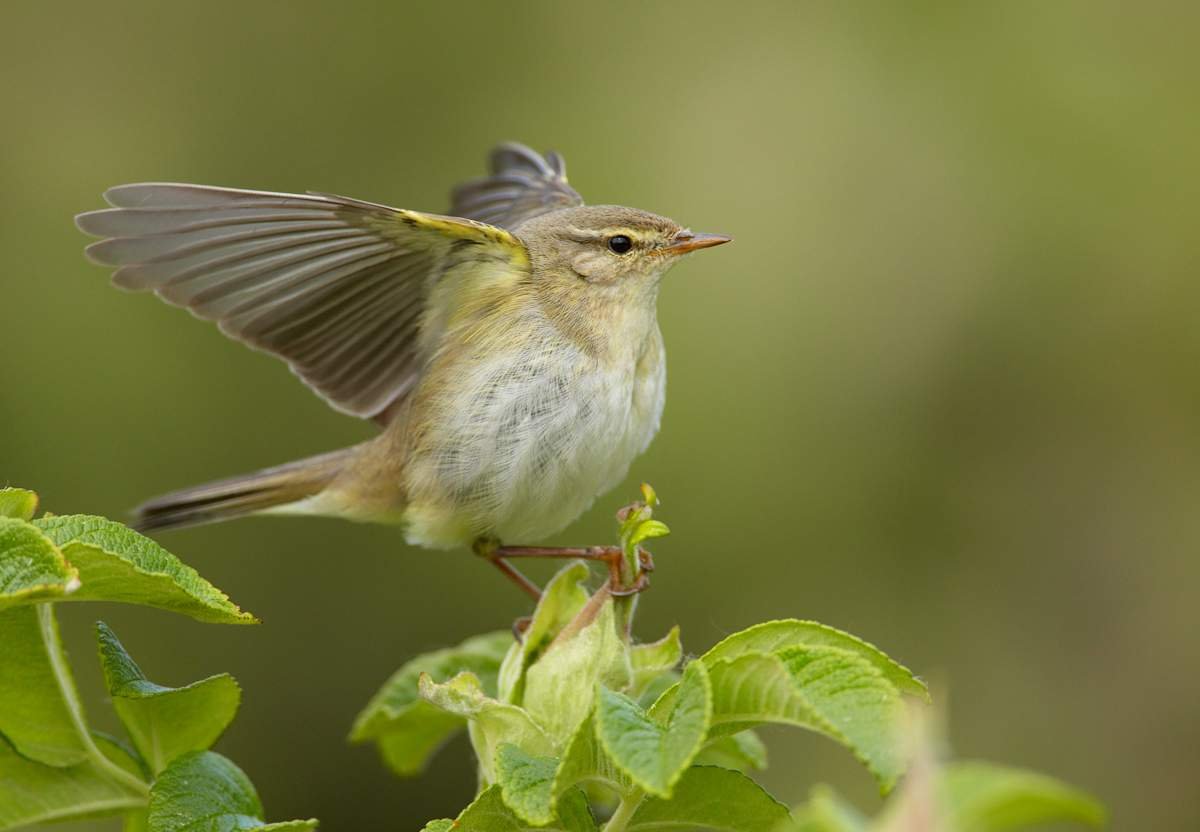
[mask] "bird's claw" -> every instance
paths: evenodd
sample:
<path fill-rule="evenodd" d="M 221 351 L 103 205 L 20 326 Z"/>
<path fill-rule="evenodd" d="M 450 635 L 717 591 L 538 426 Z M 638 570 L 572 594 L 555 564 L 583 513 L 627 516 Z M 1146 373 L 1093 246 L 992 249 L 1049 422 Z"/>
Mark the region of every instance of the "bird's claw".
<path fill-rule="evenodd" d="M 617 548 L 609 562 L 610 570 L 609 593 L 616 597 L 627 597 L 640 593 L 649 587 L 650 583 L 649 573 L 654 571 L 655 567 L 653 559 L 649 551 L 639 546 L 637 551 L 638 565 L 638 572 L 632 584 L 628 586 L 622 586 L 620 580 L 620 565 L 623 552 Z"/>

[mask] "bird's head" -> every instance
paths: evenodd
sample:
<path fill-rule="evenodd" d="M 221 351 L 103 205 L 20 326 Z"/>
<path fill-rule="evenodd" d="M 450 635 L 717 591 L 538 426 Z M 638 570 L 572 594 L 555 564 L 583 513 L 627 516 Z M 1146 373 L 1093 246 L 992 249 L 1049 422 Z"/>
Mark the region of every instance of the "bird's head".
<path fill-rule="evenodd" d="M 645 293 L 657 286 L 659 278 L 685 254 L 729 242 L 731 238 L 719 235 L 696 233 L 667 218 L 645 211 L 619 206 L 580 206 L 555 211 L 529 220 L 518 229 L 518 235 L 529 249 L 534 273 L 561 279 L 569 279 L 608 293 Z"/>

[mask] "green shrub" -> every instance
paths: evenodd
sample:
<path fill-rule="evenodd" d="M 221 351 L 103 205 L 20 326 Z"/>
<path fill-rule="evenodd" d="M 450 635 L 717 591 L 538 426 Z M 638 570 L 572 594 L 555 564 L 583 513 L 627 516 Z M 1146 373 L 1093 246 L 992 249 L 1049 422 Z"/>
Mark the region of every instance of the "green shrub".
<path fill-rule="evenodd" d="M 734 832 L 821 832 L 1013 829 L 1049 819 L 1102 824 L 1104 812 L 1093 799 L 1046 776 L 980 763 L 941 763 L 923 727 L 929 694 L 921 680 L 868 642 L 813 621 L 770 621 L 733 634 L 696 658 L 686 659 L 678 628 L 651 643 L 634 643 L 630 633 L 637 597 L 613 595 L 607 582 L 593 592 L 586 562 L 570 562 L 549 582 L 532 617 L 519 628 L 489 633 L 406 662 L 378 692 L 354 723 L 351 740 L 376 744 L 386 765 L 401 776 L 415 776 L 452 734 L 466 730 L 479 763 L 480 794 L 457 818 L 431 821 L 424 829 L 475 832 L 710 829 Z M 119 524 L 96 516 L 35 516 L 37 497 L 27 490 L 0 489 L 0 737 L 0 831 L 46 821 L 121 814 L 129 831 L 313 830 L 314 820 L 268 824 L 253 785 L 231 761 L 210 749 L 236 714 L 241 689 L 224 673 L 175 689 L 151 683 L 106 624 L 97 623 L 100 660 L 109 692 L 128 739 L 109 737 L 89 729 L 57 632 L 53 603 L 83 600 L 120 601 L 165 609 L 212 623 L 249 624 L 257 621 L 164 548 Z M 790 810 L 762 789 L 748 773 L 766 766 L 766 750 L 754 728 L 777 723 L 815 731 L 846 747 L 869 770 L 885 793 L 895 790 L 879 817 L 870 822 L 824 787 L 815 788 L 810 802 Z M 652 516 L 656 497 L 645 487 L 644 499 L 621 512 L 620 539 L 628 575 L 638 571 L 640 544 L 669 530 Z"/>

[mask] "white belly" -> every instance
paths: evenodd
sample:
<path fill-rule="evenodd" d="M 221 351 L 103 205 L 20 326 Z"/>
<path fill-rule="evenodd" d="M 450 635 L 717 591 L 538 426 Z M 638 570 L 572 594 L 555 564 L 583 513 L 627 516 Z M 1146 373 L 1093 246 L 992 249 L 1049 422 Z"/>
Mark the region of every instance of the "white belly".
<path fill-rule="evenodd" d="M 647 447 L 659 427 L 665 392 L 665 366 L 659 333 L 655 330 L 642 355 L 606 368 L 576 349 L 531 350 L 526 354 L 472 367 L 469 381 L 452 386 L 459 393 L 442 395 L 435 413 L 427 414 L 433 424 L 429 436 L 406 460 L 405 480 L 408 503 L 404 513 L 409 542 L 438 547 L 465 544 L 486 533 L 511 544 L 530 544 L 560 531 L 625 476 L 633 459 Z"/>

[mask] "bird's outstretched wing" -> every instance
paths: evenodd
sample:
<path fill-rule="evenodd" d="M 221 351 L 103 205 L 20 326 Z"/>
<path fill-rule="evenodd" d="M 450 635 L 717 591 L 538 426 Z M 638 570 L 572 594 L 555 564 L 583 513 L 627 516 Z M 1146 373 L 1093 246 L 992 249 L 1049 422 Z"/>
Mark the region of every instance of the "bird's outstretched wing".
<path fill-rule="evenodd" d="M 117 186 L 104 193 L 112 208 L 79 215 L 77 225 L 87 233 L 107 238 L 86 249 L 92 260 L 117 267 L 113 283 L 129 290 L 152 290 L 169 303 L 187 308 L 199 317 L 216 321 L 224 333 L 253 347 L 283 358 L 300 378 L 337 410 L 364 418 L 379 417 L 414 385 L 427 358 L 421 331 L 430 289 L 442 274 L 469 261 L 495 261 L 498 273 L 525 274 L 529 267 L 527 250 L 510 232 L 480 222 L 403 210 L 336 196 L 284 194 L 181 184 L 146 183 Z"/>
<path fill-rule="evenodd" d="M 495 147 L 490 156 L 491 175 L 464 183 L 453 190 L 451 214 L 476 220 L 509 229 L 515 229 L 526 220 L 558 209 L 582 205 L 584 200 L 567 182 L 565 162 L 558 153 L 551 151 L 544 156 L 519 143 L 505 143 Z"/>

